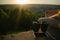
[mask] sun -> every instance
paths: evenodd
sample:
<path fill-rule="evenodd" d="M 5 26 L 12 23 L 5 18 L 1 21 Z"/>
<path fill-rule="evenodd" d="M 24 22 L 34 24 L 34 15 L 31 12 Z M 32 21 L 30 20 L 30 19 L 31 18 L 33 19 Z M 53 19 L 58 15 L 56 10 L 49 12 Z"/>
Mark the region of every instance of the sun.
<path fill-rule="evenodd" d="M 27 0 L 16 0 L 17 4 L 28 4 L 29 1 Z"/>

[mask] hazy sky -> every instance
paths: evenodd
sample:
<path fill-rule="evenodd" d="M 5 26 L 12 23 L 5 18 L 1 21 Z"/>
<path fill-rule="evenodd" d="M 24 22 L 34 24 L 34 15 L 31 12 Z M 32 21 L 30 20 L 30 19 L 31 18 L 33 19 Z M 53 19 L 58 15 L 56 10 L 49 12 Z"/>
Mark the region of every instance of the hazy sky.
<path fill-rule="evenodd" d="M 29 3 L 36 4 L 56 4 L 60 5 L 60 0 L 30 0 Z M 16 1 L 17 0 L 0 0 L 0 4 L 17 4 Z"/>

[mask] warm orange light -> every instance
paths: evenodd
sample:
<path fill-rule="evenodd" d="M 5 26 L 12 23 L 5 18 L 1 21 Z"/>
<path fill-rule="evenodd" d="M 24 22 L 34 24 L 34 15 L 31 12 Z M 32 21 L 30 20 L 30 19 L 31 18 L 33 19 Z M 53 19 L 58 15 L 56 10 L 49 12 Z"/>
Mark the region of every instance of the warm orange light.
<path fill-rule="evenodd" d="M 17 4 L 28 4 L 29 2 L 29 0 L 16 0 Z"/>

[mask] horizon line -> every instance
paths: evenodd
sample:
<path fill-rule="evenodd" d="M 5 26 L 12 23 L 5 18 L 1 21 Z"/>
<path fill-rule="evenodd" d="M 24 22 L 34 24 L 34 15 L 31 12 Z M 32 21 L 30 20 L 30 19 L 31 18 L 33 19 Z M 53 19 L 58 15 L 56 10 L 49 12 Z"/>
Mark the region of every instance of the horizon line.
<path fill-rule="evenodd" d="M 30 4 L 40 4 L 40 3 L 29 3 L 29 4 L 11 4 L 9 3 L 9 4 L 7 3 L 0 4 L 0 5 L 30 5 Z M 45 5 L 60 5 L 60 4 L 45 4 Z M 41 3 L 42 4 L 42 3 Z"/>

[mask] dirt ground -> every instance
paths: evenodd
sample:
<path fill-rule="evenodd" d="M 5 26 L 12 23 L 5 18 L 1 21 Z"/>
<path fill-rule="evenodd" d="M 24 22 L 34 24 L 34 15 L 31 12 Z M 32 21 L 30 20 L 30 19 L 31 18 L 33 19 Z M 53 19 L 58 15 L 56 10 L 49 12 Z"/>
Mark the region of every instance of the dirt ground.
<path fill-rule="evenodd" d="M 34 32 L 32 31 L 29 31 L 25 32 L 21 32 L 17 34 L 13 34 L 5 35 L 3 40 L 35 40 L 34 36 Z M 41 38 L 43 37 L 39 38 L 40 40 L 44 40 L 45 37 Z"/>

